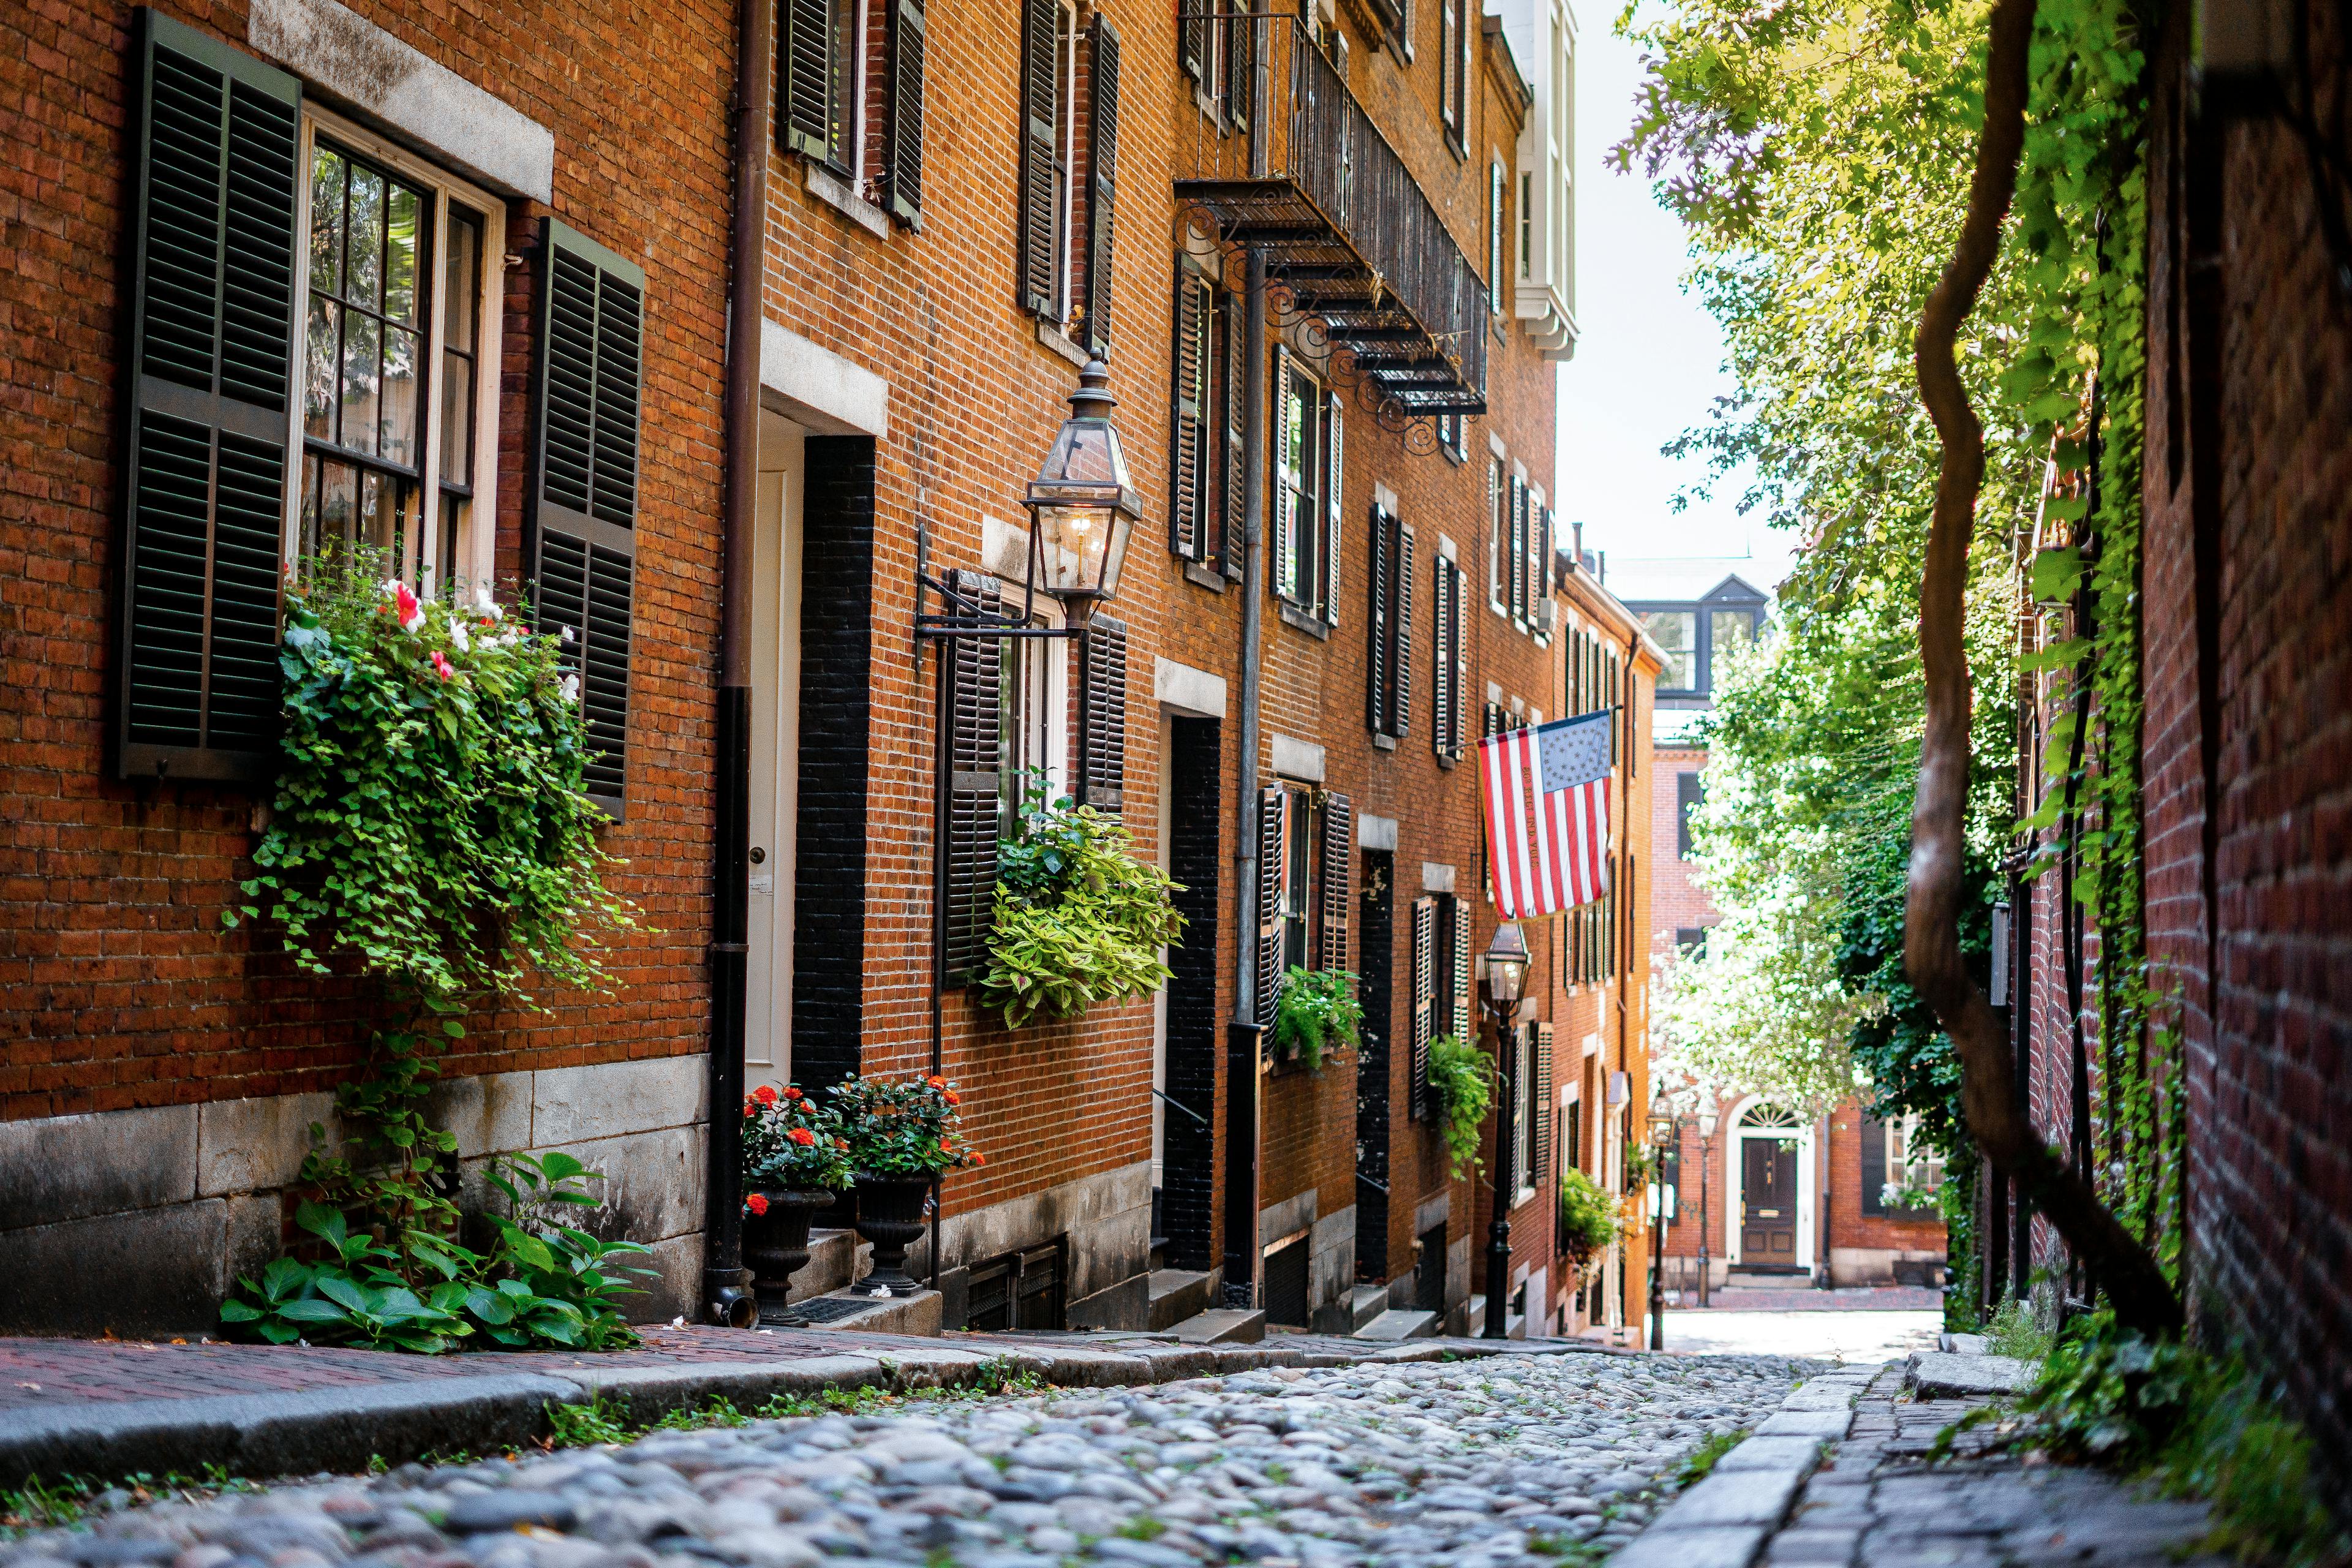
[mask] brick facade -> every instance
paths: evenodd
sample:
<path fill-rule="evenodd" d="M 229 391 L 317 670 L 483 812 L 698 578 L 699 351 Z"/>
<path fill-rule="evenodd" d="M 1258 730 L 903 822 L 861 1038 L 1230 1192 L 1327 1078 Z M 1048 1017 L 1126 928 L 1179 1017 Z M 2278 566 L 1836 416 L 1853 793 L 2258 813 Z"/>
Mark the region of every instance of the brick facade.
<path fill-rule="evenodd" d="M 999 1249 L 1066 1242 L 1070 1315 L 1130 1322 L 1140 1312 L 1150 1232 L 1143 1172 L 1161 1155 L 1160 1226 L 1171 1263 L 1196 1271 L 1257 1250 L 1231 1235 L 1232 1019 L 1244 804 L 1311 752 L 1321 775 L 1303 782 L 1394 824 L 1391 998 L 1409 1020 L 1407 905 L 1449 869 L 1486 941 L 1475 771 L 1433 752 L 1429 730 L 1429 564 L 1449 542 L 1466 580 L 1466 741 L 1490 685 L 1547 717 L 1566 710 L 1561 635 L 1546 638 L 1486 608 L 1490 455 L 1555 503 L 1553 364 L 1507 311 L 1487 323 L 1486 414 L 1465 421 L 1463 461 L 1360 395 L 1346 401 L 1336 626 L 1306 626 L 1268 597 L 1259 635 L 1259 747 L 1242 756 L 1243 589 L 1169 550 L 1176 188 L 1204 132 L 1166 7 L 1077 5 L 1076 28 L 1115 23 L 1120 63 L 1115 242 L 1070 235 L 1070 300 L 1106 300 L 1115 416 L 1142 506 L 1116 603 L 1129 633 L 1122 812 L 1139 851 L 1176 871 L 1198 943 L 1176 958 L 1164 1013 L 1154 1001 L 1008 1033 L 931 983 L 935 663 L 917 646 L 918 572 L 1001 571 L 1025 518 L 1018 505 L 1064 415 L 1083 337 L 1107 324 L 1023 308 L 1014 221 L 1023 122 L 1021 7 L 933 1 L 926 23 L 925 142 L 919 226 L 894 220 L 886 201 L 892 44 L 877 6 L 842 122 L 858 129 L 840 166 L 768 148 L 762 453 L 787 436 L 782 524 L 796 549 L 792 879 L 775 897 L 790 909 L 790 1076 L 944 1068 L 986 1165 L 950 1178 L 935 1259 L 953 1321 L 963 1274 Z M 156 1168 L 146 1178 L 53 1184 L 30 1224 L 0 1217 L 0 1258 L 128 1234 L 126 1215 L 174 1215 L 198 1260 L 164 1309 L 136 1320 L 0 1309 L 9 1326 L 184 1327 L 273 1246 L 291 1170 L 216 1171 L 236 1117 L 278 1129 L 277 1151 L 352 1061 L 364 996 L 293 976 L 267 941 L 218 925 L 256 838 L 254 789 L 172 782 L 117 782 L 108 769 L 116 542 L 121 530 L 117 364 L 135 11 L 38 5 L 5 23 L 13 264 L 0 294 L 17 342 L 0 419 L 21 505 L 0 537 L 0 613 L 18 676 L 0 696 L 0 950 L 13 987 L 0 1036 L 0 1175 L 75 1149 Z M 449 1090 L 469 1158 L 573 1137 L 611 1136 L 616 1229 L 662 1243 L 665 1285 L 651 1311 L 693 1310 L 711 904 L 735 10 L 715 0 L 640 18 L 530 4 L 448 15 L 403 0 L 361 0 L 357 18 L 527 119 L 552 141 L 551 203 L 505 196 L 496 558 L 502 582 L 523 571 L 539 220 L 551 213 L 647 275 L 627 814 L 606 841 L 647 927 L 623 946 L 616 997 L 478 1020 Z M 1489 170 L 1515 168 L 1532 94 L 1500 31 L 1475 32 L 1458 150 L 1440 123 L 1437 7 L 1418 7 L 1411 57 L 1341 7 L 1349 85 L 1482 276 L 1489 255 Z M 1255 1207 L 1314 1235 L 1318 1321 L 1346 1307 L 1360 1269 L 1359 1066 L 1276 1067 L 1259 1084 Z M 1376 496 L 1416 531 L 1415 712 L 1408 735 L 1384 748 L 1367 731 L 1367 517 Z M 1376 1285 L 1412 1273 L 1417 1215 L 1447 1212 L 1448 1258 L 1434 1261 L 1457 1310 L 1486 1203 L 1473 1183 L 1448 1181 L 1435 1131 L 1392 1109 Z M 1609 996 L 1570 981 L 1559 921 L 1531 932 L 1529 995 L 1554 1026 L 1558 1078 L 1599 1065 L 1642 1084 L 1646 984 L 1636 965 Z M 1532 1197 L 1514 1217 L 1514 1284 L 1546 1321 L 1551 1205 Z M 1635 634 L 1615 602 L 1564 566 L 1560 626 Z M 236 49 L 269 35 L 237 4 L 166 7 Z M 484 160 L 365 110 L 341 111 L 431 163 Z M 1645 755 L 1654 663 L 1635 660 L 1625 794 Z M 1647 857 L 1626 847 L 1631 931 L 1647 931 Z M 332 18 L 327 0 L 254 0 L 260 13 Z M 1165 696 L 1171 668 L 1224 705 L 1216 712 Z M 1391 1107 L 1409 1100 L 1409 1051 L 1388 1053 Z M 1074 47 L 1069 90 L 1091 91 L 1093 47 Z M 1314 363 L 1315 332 L 1276 323 L 1279 340 Z M 109 1112 L 171 1111 L 137 1136 Z"/>

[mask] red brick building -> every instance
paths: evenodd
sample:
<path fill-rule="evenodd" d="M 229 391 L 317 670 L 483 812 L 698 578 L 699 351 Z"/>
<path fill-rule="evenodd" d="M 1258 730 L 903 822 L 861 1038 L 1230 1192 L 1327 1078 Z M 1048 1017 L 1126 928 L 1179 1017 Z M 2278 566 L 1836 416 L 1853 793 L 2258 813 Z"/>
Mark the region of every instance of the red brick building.
<path fill-rule="evenodd" d="M 2335 12 L 2288 19 L 2226 4 L 2168 16 L 2151 47 L 2146 433 L 2139 603 L 2145 710 L 2139 738 L 2147 954 L 2160 1005 L 2148 1038 L 2163 1089 L 2181 1091 L 2185 1174 L 2178 1190 L 2182 1292 L 2201 1338 L 2248 1358 L 2313 1431 L 2324 1492 L 2341 1513 L 2352 1498 L 2352 1290 L 2347 1290 L 2347 1094 L 2342 1065 L 2352 1034 L 2352 325 L 2340 216 L 2343 107 L 2352 88 L 2352 44 Z M 2036 1122 L 2055 1145 L 2103 1159 L 2081 1136 L 2085 1101 L 2105 1126 L 2103 1065 L 2116 1045 L 2098 1039 L 2099 931 L 2059 918 L 2049 877 L 2011 893 L 2010 962 L 1994 1000 L 2009 1003 Z M 2024 1226 L 1997 1183 L 1988 1210 L 1988 1300 L 2063 1258 L 2045 1225 Z M 2028 691 L 2027 736 L 2065 694 L 2044 685 Z M 2055 768 L 2026 777 L 2032 790 L 2057 787 Z"/>
<path fill-rule="evenodd" d="M 1664 1175 L 1675 1192 L 1675 1215 L 1664 1239 L 1665 1280 L 1675 1289 L 1696 1289 L 1702 1255 L 1715 1286 L 1732 1271 L 1806 1274 L 1822 1285 L 1938 1282 L 1947 1247 L 1937 1211 L 1918 1205 L 1940 1184 L 1942 1163 L 1904 1123 L 1881 1123 L 1853 1099 L 1817 1121 L 1791 1115 L 1757 1094 L 1733 1086 L 1712 1108 L 1716 1126 L 1706 1133 L 1696 1115 L 1685 1118 Z M 1763 631 L 1767 594 L 1740 574 L 1744 560 L 1625 561 L 1616 566 L 1618 587 L 1665 655 L 1648 797 L 1648 829 L 1654 870 L 1647 957 L 1658 966 L 1703 945 L 1718 915 L 1694 873 L 1690 816 L 1704 799 L 1706 752 L 1692 725 L 1710 706 L 1722 659 Z"/>
<path fill-rule="evenodd" d="M 5 692 L 7 997 L 0 1011 L 0 1326 L 131 1331 L 203 1325 L 232 1279 L 277 1249 L 310 1126 L 352 1061 L 370 998 L 295 976 L 266 935 L 220 929 L 268 794 L 271 692 L 230 679 L 275 640 L 276 570 L 323 530 L 388 516 L 417 575 L 531 585 L 544 615 L 575 617 L 621 888 L 646 908 L 611 998 L 478 1020 L 438 1105 L 469 1165 L 510 1149 L 571 1147 L 609 1177 L 603 1228 L 652 1245 L 664 1279 L 646 1314 L 697 1312 L 714 1287 L 709 1107 L 744 1079 L 808 1084 L 939 1067 L 958 1080 L 984 1167 L 950 1178 L 917 1268 L 948 1324 L 1154 1324 L 1223 1299 L 1287 1323 L 1353 1328 L 1390 1307 L 1461 1322 L 1483 1280 L 1484 1189 L 1447 1178 L 1418 1068 L 1433 1036 L 1475 1026 L 1475 955 L 1489 937 L 1473 767 L 1479 726 L 1622 703 L 1630 790 L 1652 678 L 1623 616 L 1556 551 L 1552 381 L 1575 338 L 1568 141 L 1573 22 L 1550 0 L 1484 19 L 1465 0 L 1188 19 L 1138 3 L 693 5 L 628 21 L 531 5 L 445 16 L 391 0 L 33 8 L 9 20 L 12 353 L 4 429 L 19 509 L 0 566 L 0 620 L 26 675 Z M 1008 1033 L 961 986 L 984 938 L 997 841 L 1027 768 L 1111 811 L 1181 884 L 1188 932 L 1160 997 Z M 1552 1081 L 1599 1107 L 1601 1067 L 1643 1083 L 1636 945 L 1647 869 L 1625 842 L 1618 900 L 1532 931 L 1511 1279 L 1526 1323 L 1560 1322 L 1551 1266 Z M 1017 614 L 1029 543 L 1022 501 L 1088 358 L 1104 359 L 1139 508 L 1118 587 L 1085 641 L 919 637 L 950 602 Z M 153 541 L 152 427 L 280 468 L 277 487 L 232 515 L 229 457 L 205 457 L 198 527 L 215 557 L 195 712 L 173 731 L 140 707 L 163 665 L 131 632 Z M 1359 974 L 1367 1038 L 1318 1071 L 1270 1059 L 1272 981 L 1291 963 Z M 215 251 L 194 370 L 139 359 L 179 329 L 167 251 L 193 198 Z M 374 380 L 326 404 L 402 404 L 400 439 L 306 415 L 294 389 L 344 382 L 358 341 Z M 757 312 L 728 319 L 739 197 L 765 247 Z M 24 1285 L 91 1255 L 111 1259 L 87 1297 Z M 409 252 L 386 252 L 377 202 L 405 203 Z M 1578 1308 L 1608 1319 L 1640 1292 L 1629 1277 Z M 748 65 L 758 136 L 730 103 Z M 385 292 L 382 258 L 424 289 Z M 1598 1110 L 1579 1156 L 1611 1146 Z"/>

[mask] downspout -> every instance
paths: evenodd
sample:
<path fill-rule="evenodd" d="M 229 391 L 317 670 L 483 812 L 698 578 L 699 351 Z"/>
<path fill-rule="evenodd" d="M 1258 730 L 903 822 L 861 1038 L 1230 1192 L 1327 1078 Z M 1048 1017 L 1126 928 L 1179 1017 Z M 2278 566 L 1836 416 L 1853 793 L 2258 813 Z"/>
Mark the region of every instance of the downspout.
<path fill-rule="evenodd" d="M 759 452 L 760 366 L 769 138 L 768 68 L 772 49 L 773 0 L 739 0 L 735 115 L 735 195 L 730 237 L 730 286 L 724 393 L 725 475 L 714 799 L 713 935 L 709 952 L 711 984 L 703 1296 L 709 1321 L 749 1328 L 758 1313 L 741 1262 L 740 1121 L 747 984 L 750 758 L 750 618 Z"/>

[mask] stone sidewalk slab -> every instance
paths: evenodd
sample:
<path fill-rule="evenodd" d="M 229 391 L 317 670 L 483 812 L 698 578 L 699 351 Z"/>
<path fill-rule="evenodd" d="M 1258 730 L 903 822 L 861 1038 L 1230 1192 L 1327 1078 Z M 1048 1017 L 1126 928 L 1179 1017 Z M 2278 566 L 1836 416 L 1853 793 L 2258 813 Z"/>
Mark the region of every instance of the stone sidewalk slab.
<path fill-rule="evenodd" d="M 644 1330 L 644 1348 L 618 1352 L 466 1352 L 430 1357 L 344 1348 L 0 1338 L 0 1487 L 39 1477 L 192 1473 L 211 1463 L 250 1477 L 365 1468 L 375 1458 L 394 1464 L 436 1451 L 494 1452 L 541 1439 L 551 1431 L 548 1406 L 603 1399 L 637 1423 L 721 1398 L 746 1409 L 782 1396 L 871 1386 L 896 1391 L 973 1384 L 992 1369 L 1071 1388 L 1145 1384 L 1257 1370 L 1494 1355 L 1611 1353 L 1580 1342 L 1427 1339 L 1393 1346 L 1321 1336 L 1285 1335 L 1256 1344 L 1184 1345 L 1171 1336 L 1108 1333 L 954 1334 L 938 1338 L 830 1331 L 672 1327 Z"/>
<path fill-rule="evenodd" d="M 1909 1358 L 1904 1382 L 1921 1400 L 2014 1395 L 2029 1386 L 2036 1370 L 2034 1363 L 1987 1353 L 1923 1352 Z"/>

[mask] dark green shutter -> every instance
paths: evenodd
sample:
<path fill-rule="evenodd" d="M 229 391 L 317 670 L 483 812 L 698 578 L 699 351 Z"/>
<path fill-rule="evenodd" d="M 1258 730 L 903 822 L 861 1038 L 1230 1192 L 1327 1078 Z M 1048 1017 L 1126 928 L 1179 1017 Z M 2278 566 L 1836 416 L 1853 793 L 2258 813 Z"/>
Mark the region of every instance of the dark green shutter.
<path fill-rule="evenodd" d="M 1415 584 L 1415 537 L 1413 530 L 1399 521 L 1396 527 L 1396 547 L 1393 553 L 1394 603 L 1391 631 L 1391 677 L 1393 687 L 1391 734 L 1401 740 L 1409 734 L 1412 689 L 1412 632 Z"/>
<path fill-rule="evenodd" d="M 130 412 L 120 619 L 118 765 L 123 776 L 243 779 L 266 776 L 274 765 L 278 710 L 278 616 L 289 454 L 300 90 L 297 79 L 150 10 L 142 13 L 141 112 L 134 145 L 131 336 L 121 391 Z"/>
<path fill-rule="evenodd" d="M 1350 940 L 1354 832 L 1352 804 L 1347 795 L 1328 792 L 1323 798 L 1319 839 L 1320 918 L 1317 966 L 1321 971 L 1352 972 Z"/>
<path fill-rule="evenodd" d="M 1108 355 L 1114 279 L 1114 226 L 1119 83 L 1119 40 L 1108 16 L 1098 16 L 1093 25 L 1089 96 L 1087 219 L 1087 292 L 1085 329 L 1086 346 L 1099 357 Z"/>
<path fill-rule="evenodd" d="M 1054 181 L 1056 119 L 1055 6 L 1053 0 L 1022 0 L 1022 83 L 1023 134 L 1018 220 L 1020 296 L 1023 308 L 1038 316 L 1049 315 L 1054 304 L 1055 258 L 1053 253 L 1055 226 Z"/>
<path fill-rule="evenodd" d="M 1544 1189 L 1550 1164 L 1553 1121 L 1554 1028 L 1550 1023 L 1538 1023 L 1533 1026 L 1534 1058 L 1530 1102 L 1534 1112 L 1529 1131 L 1534 1141 L 1530 1152 L 1529 1164 L 1532 1184 L 1539 1193 Z"/>
<path fill-rule="evenodd" d="M 545 222 L 538 320 L 537 396 L 531 510 L 536 616 L 541 628 L 568 634 L 566 665 L 579 678 L 592 753 L 585 771 L 588 795 L 617 819 L 625 815 L 639 442 L 645 272 L 638 267 L 551 217 Z"/>
<path fill-rule="evenodd" d="M 1337 627 L 1340 621 L 1339 600 L 1341 586 L 1344 421 L 1342 401 L 1335 390 L 1326 395 L 1323 410 L 1323 513 L 1316 569 L 1317 609 L 1327 626 Z"/>
<path fill-rule="evenodd" d="M 1180 262 L 1177 272 L 1172 364 L 1175 385 L 1172 398 L 1171 549 L 1182 559 L 1195 561 L 1205 559 L 1209 531 L 1207 480 L 1210 468 L 1208 402 L 1210 383 L 1212 289 L 1208 281 Z"/>
<path fill-rule="evenodd" d="M 786 150 L 836 163 L 835 108 L 837 100 L 837 67 L 832 0 L 782 0 L 778 84 L 781 131 Z"/>
<path fill-rule="evenodd" d="M 1219 367 L 1223 374 L 1223 436 L 1221 458 L 1223 510 L 1220 554 L 1227 579 L 1237 582 L 1244 576 L 1245 563 L 1246 507 L 1248 503 L 1245 398 L 1251 355 L 1255 350 L 1246 328 L 1248 318 L 1233 293 L 1222 291 L 1217 314 L 1222 329 L 1223 353 Z"/>
<path fill-rule="evenodd" d="M 1003 642 L 992 637 L 961 637 L 948 641 L 950 794 L 947 815 L 946 886 L 940 891 L 946 907 L 944 968 L 949 981 L 961 984 L 986 967 L 985 940 L 992 924 L 1002 809 L 999 776 L 1004 706 Z M 1002 585 L 997 578 L 959 571 L 952 585 L 970 607 L 958 605 L 958 613 L 996 617 L 1003 614 Z"/>
<path fill-rule="evenodd" d="M 1116 815 L 1122 807 L 1127 715 L 1128 628 L 1122 622 L 1099 614 L 1089 622 L 1084 643 L 1077 715 L 1080 730 L 1079 802 Z"/>
<path fill-rule="evenodd" d="M 1287 868 L 1288 792 L 1279 786 L 1262 787 L 1258 802 L 1257 947 L 1255 981 L 1255 1016 L 1260 1026 L 1271 1027 L 1284 971 L 1283 920 Z"/>
<path fill-rule="evenodd" d="M 1865 1112 L 1861 1118 L 1860 1135 L 1860 1187 L 1861 1211 L 1864 1215 L 1876 1216 L 1885 1215 L 1884 1188 L 1888 1180 L 1885 1126 L 1879 1118 Z"/>
<path fill-rule="evenodd" d="M 888 144 L 885 160 L 890 211 L 895 217 L 919 228 L 923 179 L 925 62 L 926 39 L 923 0 L 892 0 L 890 44 L 890 76 L 887 108 Z"/>
<path fill-rule="evenodd" d="M 1410 1042 L 1409 1114 L 1412 1120 L 1425 1120 L 1430 1114 L 1429 1076 L 1430 1048 L 1435 1035 L 1436 956 L 1436 900 L 1424 895 L 1411 905 L 1412 1019 Z"/>
<path fill-rule="evenodd" d="M 1391 658 L 1393 547 L 1394 521 L 1376 502 L 1371 510 L 1367 568 L 1369 594 L 1367 626 L 1367 726 L 1375 734 L 1392 735 L 1392 673 Z"/>

